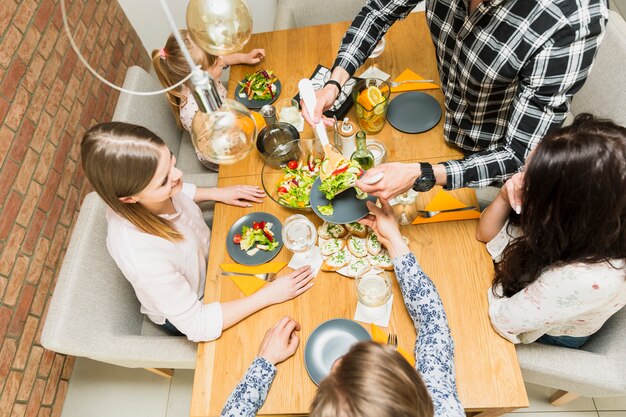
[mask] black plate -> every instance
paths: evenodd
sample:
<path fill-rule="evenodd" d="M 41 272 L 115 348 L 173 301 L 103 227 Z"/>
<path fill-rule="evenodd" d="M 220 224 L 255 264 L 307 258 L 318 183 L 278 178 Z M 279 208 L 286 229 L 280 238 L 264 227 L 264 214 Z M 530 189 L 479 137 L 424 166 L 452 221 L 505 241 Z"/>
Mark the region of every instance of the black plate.
<path fill-rule="evenodd" d="M 259 109 L 265 105 L 270 104 L 276 101 L 280 94 L 282 90 L 281 82 L 277 79 L 274 84 L 276 87 L 276 91 L 274 97 L 266 100 L 248 100 L 247 97 L 243 98 L 239 97 L 239 94 L 243 88 L 239 83 L 235 90 L 235 100 L 241 103 L 250 109 Z M 240 81 L 246 83 L 247 79 L 245 78 Z"/>
<path fill-rule="evenodd" d="M 408 92 L 399 95 L 390 102 L 387 111 L 387 119 L 393 127 L 402 132 L 411 134 L 424 132 L 432 128 L 437 125 L 442 115 L 442 111 L 438 101 L 428 94 L 420 92 Z"/>
<path fill-rule="evenodd" d="M 281 234 L 282 232 L 282 224 L 276 217 L 271 214 L 263 212 L 253 212 L 245 215 L 236 221 L 231 227 L 228 233 L 226 241 L 227 251 L 231 258 L 239 264 L 251 266 L 260 265 L 270 261 L 279 253 L 283 245 Z M 241 234 L 242 226 L 247 226 L 252 227 L 253 223 L 261 221 L 270 222 L 274 225 L 271 230 L 274 234 L 275 239 L 279 241 L 279 246 L 274 251 L 268 251 L 260 250 L 254 256 L 249 256 L 246 252 L 241 250 L 239 244 L 233 243 L 233 238 L 235 234 Z"/>
<path fill-rule="evenodd" d="M 327 200 L 322 192 L 318 191 L 322 180 L 318 177 L 313 184 L 310 195 L 310 204 L 312 209 L 318 217 L 330 223 L 339 224 L 345 224 L 354 222 L 366 216 L 369 212 L 366 205 L 366 201 L 371 201 L 375 203 L 377 198 L 370 195 L 365 199 L 361 200 L 357 198 L 355 189 L 351 188 L 335 196 L 332 201 Z M 329 204 L 331 201 L 334 210 L 333 216 L 327 216 L 320 213 L 317 206 L 323 206 Z"/>
<path fill-rule="evenodd" d="M 359 342 L 371 340 L 369 333 L 359 324 L 354 321 L 345 319 L 332 319 L 321 324 L 313 331 L 307 341 L 304 356 L 306 370 L 313 382 L 317 385 L 329 374 L 334 362 L 348 352 L 351 346 Z"/>

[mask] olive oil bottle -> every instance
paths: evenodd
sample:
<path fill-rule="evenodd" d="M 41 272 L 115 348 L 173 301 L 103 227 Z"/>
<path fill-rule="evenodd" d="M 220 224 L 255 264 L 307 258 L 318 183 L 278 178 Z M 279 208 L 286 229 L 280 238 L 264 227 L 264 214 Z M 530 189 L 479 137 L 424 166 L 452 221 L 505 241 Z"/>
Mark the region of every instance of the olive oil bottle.
<path fill-rule="evenodd" d="M 374 166 L 374 156 L 371 151 L 367 148 L 366 135 L 364 131 L 359 131 L 356 135 L 356 149 L 349 159 L 358 162 L 363 170 L 368 170 Z"/>

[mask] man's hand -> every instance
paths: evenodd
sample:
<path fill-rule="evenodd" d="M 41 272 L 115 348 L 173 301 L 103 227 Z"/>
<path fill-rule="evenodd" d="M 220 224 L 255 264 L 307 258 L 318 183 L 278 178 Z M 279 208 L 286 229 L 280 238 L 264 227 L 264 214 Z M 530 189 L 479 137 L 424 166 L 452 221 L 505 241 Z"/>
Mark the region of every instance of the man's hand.
<path fill-rule="evenodd" d="M 303 100 L 301 100 L 302 115 L 307 123 L 313 128 L 322 120 L 326 126 L 332 125 L 333 121 L 327 118 L 322 115 L 323 111 L 327 110 L 332 106 L 336 99 L 338 94 L 338 90 L 336 86 L 330 84 L 315 91 L 317 100 L 316 107 L 313 112 L 313 115 L 310 114 L 310 109 L 307 108 Z"/>
<path fill-rule="evenodd" d="M 295 332 L 301 329 L 300 324 L 290 317 L 284 317 L 273 327 L 269 329 L 266 333 L 259 349 L 258 356 L 266 359 L 271 363 L 275 365 L 291 357 L 295 352 L 299 343 L 299 338 Z"/>
<path fill-rule="evenodd" d="M 393 163 L 386 163 L 369 170 L 356 182 L 356 186 L 365 192 L 386 200 L 390 199 L 409 190 L 421 173 L 419 164 L 411 163 L 401 163 L 395 162 Z M 383 178 L 379 181 L 373 184 L 368 184 L 368 181 L 377 174 L 383 172 Z"/>

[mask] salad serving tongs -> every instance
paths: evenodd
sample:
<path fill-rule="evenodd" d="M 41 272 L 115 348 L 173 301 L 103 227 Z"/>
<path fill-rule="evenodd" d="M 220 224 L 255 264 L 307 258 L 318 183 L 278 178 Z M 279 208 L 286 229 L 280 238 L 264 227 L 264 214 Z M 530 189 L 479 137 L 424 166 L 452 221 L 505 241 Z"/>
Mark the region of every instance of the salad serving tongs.
<path fill-rule="evenodd" d="M 331 166 L 336 167 L 345 157 L 340 153 L 333 149 L 329 141 L 324 123 L 320 120 L 315 127 L 315 131 L 322 144 L 326 158 L 330 161 Z M 312 118 L 312 113 L 316 107 L 317 101 L 314 89 L 310 79 L 304 77 L 298 84 L 300 95 L 306 106 Z M 321 179 L 324 180 L 328 177 L 328 174 L 324 172 L 320 172 Z"/>

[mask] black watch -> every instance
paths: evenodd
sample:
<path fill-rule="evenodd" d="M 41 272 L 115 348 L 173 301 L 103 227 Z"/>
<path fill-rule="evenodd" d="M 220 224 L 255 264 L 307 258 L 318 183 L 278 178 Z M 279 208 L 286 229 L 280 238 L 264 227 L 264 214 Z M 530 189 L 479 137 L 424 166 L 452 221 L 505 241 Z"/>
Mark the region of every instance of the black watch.
<path fill-rule="evenodd" d="M 436 179 L 435 177 L 433 168 L 431 164 L 422 162 L 420 163 L 421 175 L 416 179 L 412 188 L 418 192 L 424 192 L 428 191 L 434 187 L 436 183 Z"/>

